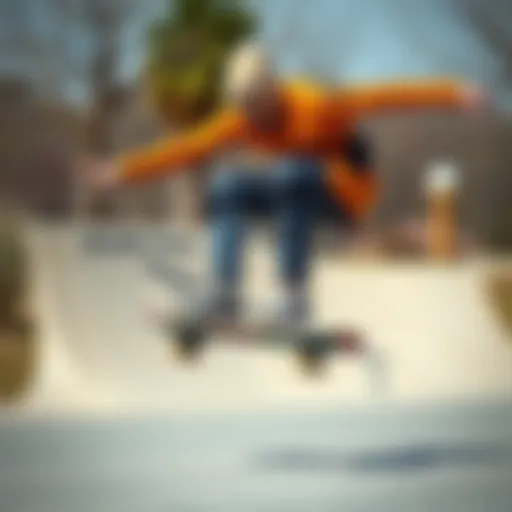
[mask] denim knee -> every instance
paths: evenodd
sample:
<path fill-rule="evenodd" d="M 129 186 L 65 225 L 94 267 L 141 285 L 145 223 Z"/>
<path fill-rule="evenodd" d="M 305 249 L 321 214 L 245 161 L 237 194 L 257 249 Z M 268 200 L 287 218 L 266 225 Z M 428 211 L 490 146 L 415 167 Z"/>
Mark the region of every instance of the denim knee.
<path fill-rule="evenodd" d="M 206 199 L 207 210 L 209 214 L 216 214 L 228 211 L 233 211 L 241 208 L 243 201 L 243 187 L 239 176 L 236 172 L 226 171 L 215 173 L 212 179 L 207 190 Z"/>
<path fill-rule="evenodd" d="M 322 175 L 317 163 L 308 159 L 294 158 L 285 161 L 278 165 L 274 176 L 275 191 L 278 197 L 279 204 L 284 205 L 299 205 L 311 203 L 317 195 L 322 185 Z"/>

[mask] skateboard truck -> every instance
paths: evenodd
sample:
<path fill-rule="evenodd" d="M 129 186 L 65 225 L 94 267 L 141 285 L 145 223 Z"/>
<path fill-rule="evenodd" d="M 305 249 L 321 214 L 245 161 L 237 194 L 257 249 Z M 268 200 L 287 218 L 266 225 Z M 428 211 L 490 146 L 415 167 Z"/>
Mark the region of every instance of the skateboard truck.
<path fill-rule="evenodd" d="M 361 333 L 354 331 L 347 331 L 340 334 L 337 339 L 338 350 L 344 353 L 359 353 L 365 350 L 365 345 Z"/>

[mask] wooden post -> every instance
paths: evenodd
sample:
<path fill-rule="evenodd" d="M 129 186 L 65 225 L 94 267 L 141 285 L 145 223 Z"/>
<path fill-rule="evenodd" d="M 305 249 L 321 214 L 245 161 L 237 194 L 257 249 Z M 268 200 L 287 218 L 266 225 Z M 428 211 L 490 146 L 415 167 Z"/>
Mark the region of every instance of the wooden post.
<path fill-rule="evenodd" d="M 435 261 L 450 261 L 455 259 L 457 250 L 457 200 L 459 185 L 458 169 L 452 163 L 436 163 L 427 172 L 425 184 L 427 201 L 428 256 Z"/>

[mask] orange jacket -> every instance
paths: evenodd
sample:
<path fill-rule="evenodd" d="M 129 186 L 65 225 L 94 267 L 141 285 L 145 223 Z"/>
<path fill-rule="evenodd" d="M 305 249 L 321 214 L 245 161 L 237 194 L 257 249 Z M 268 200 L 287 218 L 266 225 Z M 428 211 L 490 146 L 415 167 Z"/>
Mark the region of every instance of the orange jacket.
<path fill-rule="evenodd" d="M 375 178 L 367 174 L 363 177 L 350 173 L 350 166 L 343 157 L 343 146 L 361 119 L 387 111 L 406 109 L 459 106 L 461 102 L 460 87 L 452 81 L 425 83 L 395 84 L 328 90 L 309 84 L 291 83 L 281 85 L 281 95 L 283 100 L 285 119 L 280 129 L 269 133 L 260 131 L 250 123 L 243 113 L 233 109 L 223 110 L 205 123 L 187 133 L 164 140 L 149 148 L 121 157 L 122 178 L 128 182 L 142 180 L 170 174 L 198 163 L 210 155 L 234 146 L 247 145 L 255 149 L 277 154 L 281 152 L 316 155 L 326 162 L 326 178 L 332 191 L 355 216 L 363 216 L 373 204 L 376 194 Z"/>

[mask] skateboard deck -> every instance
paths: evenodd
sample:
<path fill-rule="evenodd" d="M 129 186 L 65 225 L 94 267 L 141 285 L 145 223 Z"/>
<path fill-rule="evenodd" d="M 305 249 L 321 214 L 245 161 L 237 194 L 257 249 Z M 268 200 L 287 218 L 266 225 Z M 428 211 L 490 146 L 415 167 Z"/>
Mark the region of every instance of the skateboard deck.
<path fill-rule="evenodd" d="M 347 328 L 329 329 L 309 328 L 277 325 L 256 320 L 246 320 L 235 323 L 207 322 L 192 318 L 183 317 L 175 319 L 168 319 L 165 328 L 167 336 L 179 359 L 185 362 L 196 361 L 212 340 L 221 338 L 225 342 L 244 344 L 253 343 L 291 350 L 299 362 L 301 367 L 309 373 L 316 373 L 322 369 L 327 359 L 335 354 L 361 353 L 365 347 L 362 335 L 356 330 Z"/>

